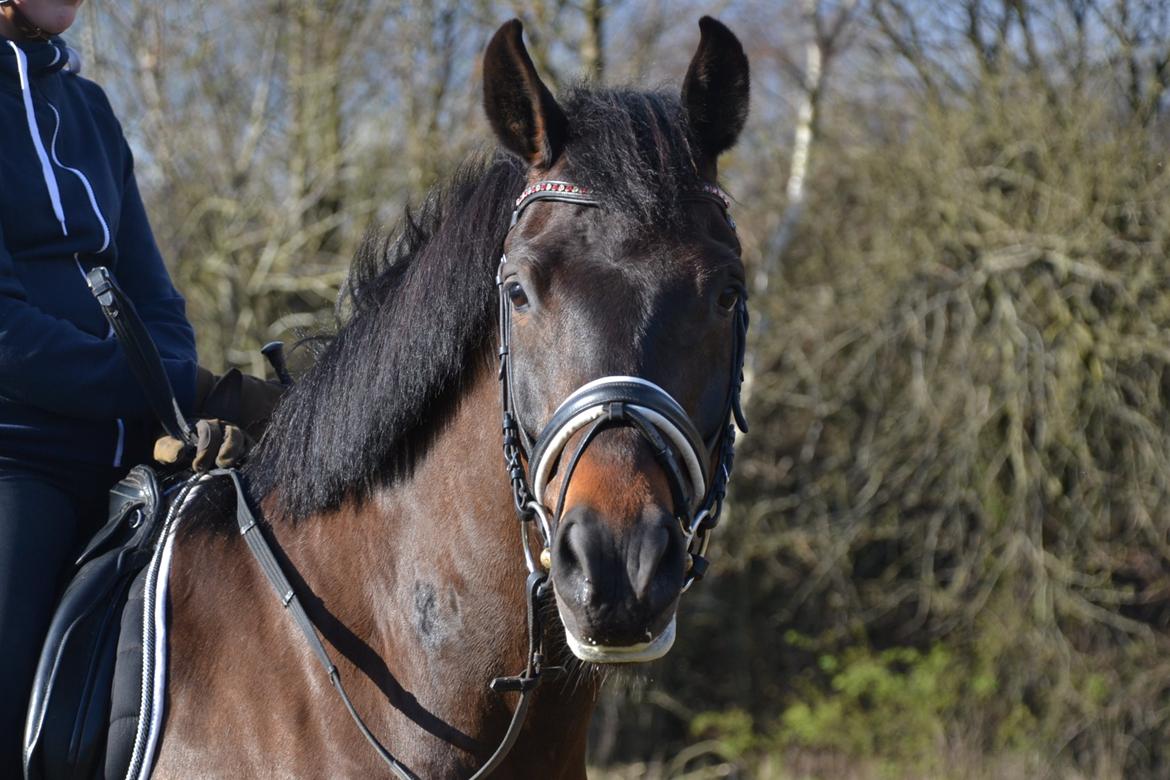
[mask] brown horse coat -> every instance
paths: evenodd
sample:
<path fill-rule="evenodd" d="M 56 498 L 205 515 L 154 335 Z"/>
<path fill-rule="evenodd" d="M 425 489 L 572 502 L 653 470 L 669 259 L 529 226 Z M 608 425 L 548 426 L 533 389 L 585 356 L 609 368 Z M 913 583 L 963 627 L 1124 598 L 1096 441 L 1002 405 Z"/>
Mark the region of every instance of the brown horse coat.
<path fill-rule="evenodd" d="M 705 437 L 725 426 L 734 359 L 732 313 L 744 287 L 738 241 L 719 207 L 683 202 L 680 193 L 715 179 L 715 160 L 738 136 L 747 112 L 747 60 L 736 38 L 718 22 L 704 17 L 701 40 L 680 97 L 623 90 L 579 89 L 561 107 L 540 81 L 522 44 L 518 21 L 500 28 L 485 55 L 485 108 L 502 146 L 513 154 L 462 170 L 390 243 L 369 242 L 355 262 L 348 287 L 353 313 L 313 367 L 283 399 L 246 475 L 268 538 L 339 669 L 357 710 L 395 757 L 421 778 L 469 777 L 491 754 L 506 730 L 517 695 L 489 691 L 490 678 L 519 673 L 526 659 L 525 567 L 508 479 L 502 466 L 499 392 L 494 363 L 497 262 L 503 247 L 515 312 L 516 410 L 522 424 L 539 427 L 565 395 L 596 376 L 644 376 L 672 394 Z M 171 564 L 168 710 L 154 777 L 382 777 L 388 772 L 361 735 L 232 523 L 235 495 L 225 479 L 201 487 L 184 509 Z M 683 579 L 684 547 L 662 471 L 643 440 L 628 430 L 602 433 L 571 480 L 564 523 L 551 557 L 558 601 L 545 620 L 550 669 L 535 696 L 520 739 L 495 777 L 585 778 L 586 731 L 599 688 L 597 670 L 570 657 L 558 613 L 597 635 L 634 636 L 673 617 Z M 598 194 L 597 208 L 539 202 L 510 230 L 512 201 L 528 182 L 553 177 L 571 178 Z"/>

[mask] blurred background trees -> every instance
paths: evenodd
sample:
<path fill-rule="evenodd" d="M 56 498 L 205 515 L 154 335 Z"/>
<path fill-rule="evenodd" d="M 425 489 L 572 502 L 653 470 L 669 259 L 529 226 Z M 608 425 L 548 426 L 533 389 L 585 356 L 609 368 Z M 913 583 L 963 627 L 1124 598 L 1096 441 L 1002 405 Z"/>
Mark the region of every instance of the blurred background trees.
<path fill-rule="evenodd" d="M 329 325 L 350 254 L 367 227 L 392 223 L 471 151 L 491 143 L 479 109 L 479 55 L 492 29 L 514 14 L 524 18 L 534 58 L 554 88 L 581 79 L 677 88 L 697 39 L 696 17 L 717 14 L 743 38 L 753 65 L 753 109 L 745 137 L 723 165 L 754 282 L 747 435 L 709 578 L 685 598 L 677 648 L 647 676 L 611 679 L 596 718 L 591 750 L 598 777 L 1162 777 L 1170 775 L 1170 271 L 1170 122 L 1170 4 L 1162 0 L 710 0 L 564 0 L 431 2 L 111 0 L 89 4 L 77 36 L 90 76 L 105 84 L 131 139 L 155 229 L 197 328 L 204 363 L 262 371 L 257 346 Z"/>

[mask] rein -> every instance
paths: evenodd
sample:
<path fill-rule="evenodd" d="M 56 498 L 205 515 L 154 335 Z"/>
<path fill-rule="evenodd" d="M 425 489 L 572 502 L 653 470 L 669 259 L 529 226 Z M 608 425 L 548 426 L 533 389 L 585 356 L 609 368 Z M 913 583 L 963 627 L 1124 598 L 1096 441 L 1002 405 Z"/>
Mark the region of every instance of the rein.
<path fill-rule="evenodd" d="M 533 693 L 540 682 L 544 667 L 543 634 L 539 608 L 549 589 L 550 552 L 571 477 L 586 448 L 602 430 L 618 426 L 633 427 L 650 445 L 670 480 L 676 515 L 688 544 L 686 590 L 704 574 L 710 533 L 718 521 L 733 463 L 736 428 L 748 430 L 739 401 L 748 317 L 742 296 L 735 308 L 731 378 L 722 418 L 727 424 L 707 443 L 680 404 L 659 386 L 641 377 L 608 376 L 587 383 L 564 400 L 534 442 L 527 436 L 515 413 L 510 355 L 511 307 L 498 271 L 499 307 L 499 376 L 503 417 L 503 448 L 528 571 L 526 586 L 528 648 L 525 669 L 517 676 L 493 678 L 488 685 L 496 693 L 517 692 L 520 697 L 500 745 L 470 780 L 481 780 L 500 766 L 519 737 Z M 289 580 L 282 569 L 249 506 L 240 475 L 235 469 L 221 469 L 209 473 L 230 478 L 235 489 L 237 524 L 246 544 L 329 678 L 355 724 L 395 777 L 404 780 L 419 780 L 378 741 L 350 700 L 337 669 Z M 516 200 L 509 233 L 529 204 L 542 200 L 601 207 L 586 188 L 564 182 L 542 181 L 529 186 Z M 570 457 L 555 504 L 550 508 L 545 490 L 570 439 L 582 429 L 586 432 Z M 734 231 L 727 196 L 715 185 L 707 184 L 679 196 L 681 200 L 715 203 Z M 529 524 L 535 519 L 544 547 L 538 559 L 531 550 Z M 708 465 L 717 451 L 719 460 L 713 475 Z"/>
<path fill-rule="evenodd" d="M 240 532 L 262 571 L 324 670 L 346 709 L 364 737 L 398 780 L 420 780 L 417 776 L 394 757 L 375 736 L 356 709 L 347 693 L 338 670 L 321 640 L 297 593 L 285 574 L 263 534 L 260 524 L 250 508 L 239 472 L 235 468 L 212 470 L 210 476 L 226 476 L 231 479 L 236 493 L 236 519 Z M 494 678 L 489 685 L 496 692 L 516 691 L 520 693 L 520 698 L 503 739 L 490 758 L 469 780 L 482 780 L 500 765 L 519 737 L 530 701 L 530 696 L 538 683 L 543 661 L 540 638 L 542 629 L 538 607 L 546 577 L 534 574 L 528 577 L 526 592 L 528 616 L 529 647 L 526 668 L 519 676 Z"/>

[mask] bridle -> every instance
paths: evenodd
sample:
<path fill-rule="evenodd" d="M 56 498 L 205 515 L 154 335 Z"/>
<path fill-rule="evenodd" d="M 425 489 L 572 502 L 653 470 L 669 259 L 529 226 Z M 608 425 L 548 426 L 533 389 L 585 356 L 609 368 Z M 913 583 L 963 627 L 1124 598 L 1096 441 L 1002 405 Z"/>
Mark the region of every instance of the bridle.
<path fill-rule="evenodd" d="M 472 779 L 485 776 L 499 765 L 518 737 L 531 694 L 540 682 L 544 661 L 540 601 L 547 595 L 552 543 L 563 511 L 569 483 L 587 447 L 605 430 L 615 427 L 631 427 L 646 440 L 669 478 L 676 516 L 687 541 L 687 569 L 683 592 L 704 575 L 710 532 L 718 522 L 733 464 L 736 429 L 748 430 L 740 399 L 748 317 L 745 298 L 742 294 L 735 305 L 731 374 L 719 431 L 705 441 L 681 405 L 663 388 L 643 377 L 607 376 L 586 383 L 563 400 L 534 441 L 520 421 L 515 402 L 511 340 L 512 308 L 502 273 L 508 256 L 502 251 L 496 278 L 498 301 L 498 370 L 502 415 L 502 446 L 528 574 L 526 586 L 529 644 L 526 668 L 517 676 L 492 679 L 490 686 L 494 691 L 519 691 L 520 699 L 505 737 L 491 758 Z M 564 202 L 589 207 L 602 206 L 587 188 L 564 181 L 546 180 L 530 184 L 516 199 L 505 241 L 528 206 L 540 201 Z M 698 188 L 680 194 L 680 200 L 715 203 L 734 232 L 736 226 L 729 213 L 729 199 L 716 185 L 704 183 Z M 572 437 L 583 432 L 565 467 L 555 503 L 549 505 L 547 489 Z M 543 545 L 538 557 L 531 548 L 531 528 L 534 523 Z M 716 451 L 719 461 L 713 473 L 708 465 Z"/>
<path fill-rule="evenodd" d="M 570 481 L 587 447 L 605 430 L 616 427 L 632 428 L 648 443 L 669 479 L 676 517 L 687 542 L 687 569 L 683 592 L 705 574 L 710 533 L 718 523 L 733 463 L 736 428 L 748 430 L 740 399 L 748 316 L 745 298 L 741 294 L 733 313 L 733 349 L 729 384 L 719 431 L 705 440 L 680 404 L 664 389 L 644 377 L 608 376 L 590 381 L 570 394 L 559 406 L 534 441 L 520 422 L 515 402 L 511 340 L 512 305 L 501 274 L 508 257 L 504 253 L 497 271 L 500 393 L 503 416 L 503 452 L 512 490 L 514 507 L 521 524 L 522 551 L 531 577 L 551 568 L 551 548 L 561 518 Z M 561 181 L 546 180 L 529 185 L 516 200 L 509 229 L 514 229 L 527 206 L 539 201 L 557 201 L 598 208 L 602 205 L 587 188 Z M 734 232 L 735 225 L 728 212 L 730 199 L 716 185 L 706 183 L 680 194 L 680 201 L 715 203 Z M 550 504 L 548 489 L 572 437 L 583 432 L 565 466 L 555 501 Z M 534 522 L 543 546 L 539 557 L 532 552 L 529 528 Z M 719 459 L 713 472 L 709 465 L 717 452 Z"/>
<path fill-rule="evenodd" d="M 528 571 L 526 589 L 528 648 L 525 669 L 517 676 L 493 678 L 489 686 L 495 691 L 521 694 L 504 737 L 491 757 L 470 779 L 481 780 L 499 767 L 519 737 L 532 694 L 540 681 L 544 663 L 540 602 L 546 596 L 551 545 L 564 507 L 568 484 L 586 448 L 604 430 L 618 426 L 633 428 L 648 442 L 670 480 L 676 515 L 687 541 L 688 562 L 684 591 L 704 575 L 710 533 L 719 520 L 733 461 L 736 430 L 748 430 L 739 400 L 748 320 L 747 305 L 742 295 L 735 305 L 731 375 L 719 431 L 705 441 L 681 405 L 659 386 L 641 377 L 606 376 L 584 384 L 563 401 L 534 441 L 527 435 L 515 411 L 510 353 L 511 306 L 498 270 L 499 316 L 499 376 L 503 417 L 503 448 Z M 271 549 L 248 503 L 241 477 L 234 468 L 210 472 L 230 478 L 235 488 L 237 526 L 276 594 L 303 635 L 358 728 L 395 777 L 404 780 L 416 778 L 375 737 L 350 700 L 339 673 L 298 596 Z M 541 199 L 595 207 L 602 205 L 585 188 L 560 181 L 541 181 L 527 187 L 516 201 L 509 232 L 516 226 L 525 208 Z M 726 195 L 715 185 L 703 184 L 699 189 L 680 194 L 680 200 L 716 203 L 734 231 Z M 555 504 L 550 509 L 546 492 L 555 469 L 571 438 L 584 431 L 567 463 Z M 535 520 L 544 547 L 538 560 L 530 546 L 530 527 Z M 713 472 L 709 465 L 716 451 L 719 459 Z"/>
<path fill-rule="evenodd" d="M 563 400 L 534 441 L 520 421 L 515 402 L 511 339 L 512 307 L 502 274 L 508 256 L 503 252 L 497 272 L 500 398 L 502 411 L 502 445 L 528 573 L 529 655 L 525 670 L 519 677 L 492 680 L 492 689 L 521 691 L 521 699 L 501 750 L 515 741 L 528 693 L 538 685 L 544 661 L 539 601 L 547 594 L 552 545 L 565 505 L 568 487 L 586 449 L 602 431 L 616 427 L 632 428 L 647 442 L 669 479 L 676 518 L 687 541 L 687 555 L 683 593 L 705 574 L 710 533 L 719 520 L 733 463 L 736 429 L 748 431 L 740 400 L 748 318 L 745 297 L 741 295 L 734 308 L 731 372 L 719 430 L 706 441 L 681 405 L 667 391 L 644 377 L 606 376 L 587 382 Z M 587 188 L 561 181 L 539 181 L 527 187 L 515 201 L 508 233 L 516 227 L 525 209 L 537 201 L 563 202 L 590 207 L 602 206 Z M 734 232 L 727 196 L 716 185 L 704 183 L 697 189 L 679 194 L 681 200 L 716 204 Z M 547 490 L 572 437 L 582 434 L 564 466 L 557 498 L 550 506 Z M 531 526 L 535 523 L 543 547 L 538 558 L 531 549 Z M 718 460 L 713 472 L 709 465 L 717 452 Z"/>

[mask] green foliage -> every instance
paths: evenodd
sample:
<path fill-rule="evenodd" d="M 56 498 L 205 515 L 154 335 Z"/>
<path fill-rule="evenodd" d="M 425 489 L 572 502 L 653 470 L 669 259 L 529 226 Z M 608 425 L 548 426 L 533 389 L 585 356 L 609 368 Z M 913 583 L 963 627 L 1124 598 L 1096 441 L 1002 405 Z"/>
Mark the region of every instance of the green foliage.
<path fill-rule="evenodd" d="M 861 756 L 892 754 L 896 757 L 909 757 L 933 754 L 943 737 L 943 724 L 960 700 L 965 679 L 947 651 L 937 645 L 926 656 L 911 648 L 895 648 L 873 653 L 853 647 L 842 658 L 822 656 L 821 668 L 830 674 L 831 694 L 794 704 L 781 714 L 779 736 L 781 744 L 834 749 Z"/>
<path fill-rule="evenodd" d="M 792 701 L 773 720 L 759 724 L 742 708 L 704 712 L 691 719 L 690 734 L 703 740 L 708 752 L 756 777 L 780 755 L 799 765 L 798 757 L 820 756 L 819 770 L 809 770 L 809 776 L 837 776 L 832 767 L 843 762 L 864 778 L 945 777 L 956 774 L 951 762 L 962 756 L 964 777 L 994 777 L 1005 764 L 1017 769 L 1035 764 L 1048 736 L 1027 703 L 1003 701 L 993 672 L 997 662 L 995 643 L 967 648 L 964 653 L 939 642 L 925 650 L 902 646 L 880 649 L 848 645 L 838 653 L 824 652 L 799 676 Z M 1087 688 L 1101 692 L 1102 676 L 1088 673 L 1082 681 Z M 799 637 L 808 647 L 817 644 L 812 637 Z"/>
<path fill-rule="evenodd" d="M 755 734 L 751 715 L 741 709 L 733 709 L 720 712 L 705 712 L 696 716 L 691 723 L 690 730 L 693 736 L 715 740 L 719 754 L 730 759 L 738 759 L 746 756 L 757 747 L 760 741 Z"/>

